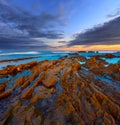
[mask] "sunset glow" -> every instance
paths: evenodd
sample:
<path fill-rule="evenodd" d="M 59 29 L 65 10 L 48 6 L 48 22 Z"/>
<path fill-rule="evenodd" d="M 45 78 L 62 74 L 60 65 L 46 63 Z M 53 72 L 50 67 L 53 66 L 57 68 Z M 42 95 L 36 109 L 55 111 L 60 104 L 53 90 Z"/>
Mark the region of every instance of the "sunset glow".
<path fill-rule="evenodd" d="M 0 125 L 120 125 L 120 0 L 0 0 Z"/>
<path fill-rule="evenodd" d="M 119 51 L 120 49 L 120 45 L 98 45 L 86 46 L 82 45 L 84 46 L 80 45 L 82 46 L 75 46 L 71 47 L 67 48 L 69 47 L 63 48 L 58 48 L 58 50 L 62 50 L 73 51 L 101 51 L 104 50 L 102 51 L 107 50 Z"/>
<path fill-rule="evenodd" d="M 18 49 L 27 50 L 76 50 L 80 51 L 91 50 L 120 50 L 120 10 L 119 6 L 120 4 L 120 0 L 91 0 L 93 1 L 87 0 L 50 0 L 52 1 L 46 0 L 29 0 L 29 2 L 24 0 L 0 0 L 0 50 L 6 50 L 4 49 L 11 50 L 20 50 Z"/>

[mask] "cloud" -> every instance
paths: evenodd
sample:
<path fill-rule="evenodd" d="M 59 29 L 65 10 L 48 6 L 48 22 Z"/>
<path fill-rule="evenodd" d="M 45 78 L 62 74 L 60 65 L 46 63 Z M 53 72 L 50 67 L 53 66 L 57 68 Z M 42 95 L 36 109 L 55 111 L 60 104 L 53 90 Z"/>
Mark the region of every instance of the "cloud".
<path fill-rule="evenodd" d="M 113 14 L 108 14 L 107 17 L 110 18 L 114 18 L 118 16 L 120 16 L 120 8 L 119 8 L 112 13 Z"/>
<path fill-rule="evenodd" d="M 76 37 L 68 43 L 68 46 L 79 45 L 107 45 L 112 44 L 110 45 L 116 44 L 120 44 L 120 17 L 118 17 L 108 22 L 103 24 L 103 25 L 91 28 L 91 29 L 86 30 L 86 32 L 81 33 L 74 35 Z"/>
<path fill-rule="evenodd" d="M 27 32 L 29 37 L 41 37 L 54 39 L 63 37 L 63 33 L 59 31 L 56 31 L 55 28 L 58 25 L 62 25 L 63 22 L 61 22 L 61 16 L 57 15 L 53 15 L 47 12 L 43 12 L 39 15 L 36 15 L 31 13 L 27 11 L 22 8 L 14 8 L 10 6 L 5 4 L 2 2 L 0 2 L 0 20 L 5 23 L 12 27 L 13 28 L 19 30 L 23 32 L 25 31 Z M 52 33 L 51 31 L 52 28 Z"/>
<path fill-rule="evenodd" d="M 58 15 L 62 17 L 62 18 L 61 22 L 63 26 L 66 26 L 71 19 L 73 15 L 77 12 L 77 8 L 75 7 L 76 8 L 73 7 L 74 1 L 72 0 L 68 0 L 70 1 L 61 1 L 57 3 L 59 3 L 58 6 L 57 11 Z"/>
<path fill-rule="evenodd" d="M 23 50 L 26 49 L 48 49 L 49 48 L 50 50 L 50 46 L 46 45 L 44 42 L 39 40 L 39 41 L 35 39 L 25 38 L 10 38 L 0 37 L 0 40 L 2 40 L 2 42 L 0 42 L 0 47 L 1 51 L 3 49 L 15 49 L 13 50 L 18 49 L 22 50 L 23 48 Z"/>
<path fill-rule="evenodd" d="M 17 47 L 15 48 L 22 46 L 26 48 L 33 47 L 31 46 L 34 40 L 35 43 L 37 48 L 38 41 L 32 39 L 36 38 L 40 38 L 55 39 L 62 39 L 64 36 L 64 32 L 60 30 L 57 30 L 56 27 L 62 27 L 63 25 L 64 20 L 62 16 L 58 14 L 52 14 L 48 12 L 41 12 L 40 14 L 36 13 L 31 13 L 33 12 L 28 11 L 21 7 L 16 7 L 16 5 L 12 6 L 9 2 L 10 1 L 0 0 L 0 49 L 7 48 L 12 48 Z M 46 45 L 42 42 L 40 47 L 49 47 Z M 34 46 L 35 48 L 35 45 Z"/>
<path fill-rule="evenodd" d="M 58 43 L 63 43 L 61 44 L 66 43 L 68 42 L 64 40 L 63 40 L 62 41 L 58 41 Z"/>

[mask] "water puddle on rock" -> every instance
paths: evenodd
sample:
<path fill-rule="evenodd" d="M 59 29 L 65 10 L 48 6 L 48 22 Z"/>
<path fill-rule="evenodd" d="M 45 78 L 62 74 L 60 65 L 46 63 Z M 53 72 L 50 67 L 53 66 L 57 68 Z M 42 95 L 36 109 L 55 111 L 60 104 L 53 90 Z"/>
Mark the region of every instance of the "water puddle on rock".
<path fill-rule="evenodd" d="M 16 79 L 20 77 L 29 76 L 31 75 L 31 71 L 29 70 L 24 70 L 23 72 L 19 73 L 13 77 L 12 76 L 8 76 L 11 77 L 8 79 L 10 79 L 6 87 L 5 86 L 5 91 L 12 88 L 14 84 L 15 79 Z"/>
<path fill-rule="evenodd" d="M 120 58 L 101 58 L 104 60 L 109 64 L 117 64 L 120 60 Z"/>
<path fill-rule="evenodd" d="M 58 75 L 58 81 L 56 85 L 56 91 L 62 93 L 63 91 L 63 90 L 60 83 L 60 72 Z"/>
<path fill-rule="evenodd" d="M 120 90 L 120 81 L 116 81 L 111 79 L 113 78 L 106 76 L 108 77 L 96 76 L 95 75 L 95 79 L 97 79 L 103 82 L 104 82 L 109 85 L 116 88 L 116 89 Z"/>

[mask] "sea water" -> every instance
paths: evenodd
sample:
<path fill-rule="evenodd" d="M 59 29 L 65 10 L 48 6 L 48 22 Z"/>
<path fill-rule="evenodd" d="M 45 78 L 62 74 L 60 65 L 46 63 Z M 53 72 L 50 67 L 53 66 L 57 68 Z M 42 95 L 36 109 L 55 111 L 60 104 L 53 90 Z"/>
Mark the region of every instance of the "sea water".
<path fill-rule="evenodd" d="M 5 60 L 12 60 L 24 58 L 34 57 L 35 58 L 27 59 L 23 60 L 11 61 L 0 63 L 0 69 L 2 69 L 2 68 L 7 66 L 8 65 L 15 65 L 24 64 L 28 63 L 32 61 L 36 61 L 51 60 L 56 60 L 64 56 L 66 56 L 74 52 L 62 51 L 16 51 L 10 50 L 12 51 L 8 50 L 4 51 L 6 50 L 2 51 L 0 51 L 0 61 Z"/>
<path fill-rule="evenodd" d="M 70 51 L 29 51 L 23 50 L 25 51 L 21 50 L 23 51 L 18 50 L 14 51 L 16 50 L 0 50 L 0 61 L 3 60 L 12 60 L 24 58 L 34 57 L 34 58 L 22 60 L 15 61 L 11 61 L 0 63 L 0 69 L 9 65 L 15 65 L 24 64 L 28 63 L 32 61 L 36 61 L 51 60 L 56 60 L 62 57 L 66 56 L 70 57 L 74 55 L 76 52 Z M 105 51 L 107 52 L 103 51 L 105 52 L 102 52 L 101 51 L 97 53 L 95 52 L 77 52 L 81 57 L 82 56 L 87 57 L 85 58 L 89 59 L 93 56 L 97 55 L 101 55 L 109 52 Z M 116 63 L 118 63 L 118 62 L 120 59 L 120 58 L 113 58 L 111 59 L 107 59 L 105 60 L 110 62 L 108 63 L 113 63 L 114 61 L 114 65 Z M 113 51 L 110 52 L 112 53 L 115 55 L 120 56 L 120 53 L 116 53 L 116 51 L 114 54 Z"/>

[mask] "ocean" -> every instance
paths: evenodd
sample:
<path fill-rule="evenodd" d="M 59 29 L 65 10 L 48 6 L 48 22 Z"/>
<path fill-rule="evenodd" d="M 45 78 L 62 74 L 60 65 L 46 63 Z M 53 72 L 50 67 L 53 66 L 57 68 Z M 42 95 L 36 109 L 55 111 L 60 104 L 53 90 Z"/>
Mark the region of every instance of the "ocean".
<path fill-rule="evenodd" d="M 2 62 L 0 62 L 0 69 L 1 69 L 9 65 L 15 65 L 24 64 L 28 63 L 32 61 L 36 61 L 51 60 L 56 60 L 60 58 L 65 56 L 69 57 L 75 55 L 73 54 L 77 53 L 81 56 L 85 56 L 88 59 L 92 58 L 90 57 L 96 55 L 100 55 L 108 53 L 112 53 L 117 56 L 120 56 L 120 53 L 116 53 L 116 51 L 107 51 L 91 52 L 93 51 L 87 52 L 82 52 L 66 51 L 25 51 L 27 50 L 22 51 L 8 50 L 0 50 L 0 61 L 4 61 Z M 117 61 L 120 61 L 120 58 L 116 58 L 108 59 L 104 58 L 107 62 L 111 64 L 112 63 L 114 64 L 119 62 Z M 28 58 L 23 60 L 19 60 L 15 61 L 17 59 L 21 59 L 24 58 Z M 8 60 L 10 61 L 5 61 Z M 29 58 L 31 59 L 27 59 Z"/>

